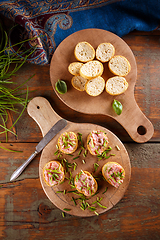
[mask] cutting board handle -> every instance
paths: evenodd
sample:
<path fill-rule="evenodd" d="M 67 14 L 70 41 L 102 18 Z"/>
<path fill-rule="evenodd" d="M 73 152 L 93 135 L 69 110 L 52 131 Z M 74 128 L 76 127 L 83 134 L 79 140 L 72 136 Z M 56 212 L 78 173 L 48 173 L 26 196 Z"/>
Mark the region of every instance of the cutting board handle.
<path fill-rule="evenodd" d="M 125 110 L 125 114 L 123 114 L 120 115 L 114 118 L 123 126 L 130 136 L 135 142 L 142 143 L 149 141 L 152 137 L 154 132 L 154 128 L 152 124 L 149 120 L 143 113 L 140 109 L 136 102 L 134 98 L 131 99 L 133 100 L 126 102 L 128 103 L 124 106 Z M 122 112 L 123 113 L 123 109 Z"/>
<path fill-rule="evenodd" d="M 136 142 L 141 143 L 147 142 L 152 136 L 154 132 L 154 129 L 152 124 L 142 112 L 134 99 L 132 99 L 132 102 L 131 107 L 130 104 L 131 102 L 128 102 L 127 106 L 125 106 L 125 114 L 118 115 L 114 117 L 125 129 L 133 140 Z M 29 103 L 27 107 L 28 114 L 34 119 L 39 126 L 41 130 L 43 136 L 47 133 L 52 126 L 59 120 L 62 118 L 53 110 L 53 109 L 48 100 L 42 97 L 34 97 Z"/>
<path fill-rule="evenodd" d="M 27 107 L 27 111 L 30 116 L 34 119 L 39 126 L 41 130 L 43 136 L 45 135 L 56 122 L 62 118 L 53 110 L 53 109 L 48 100 L 42 97 L 34 97 L 29 103 Z"/>

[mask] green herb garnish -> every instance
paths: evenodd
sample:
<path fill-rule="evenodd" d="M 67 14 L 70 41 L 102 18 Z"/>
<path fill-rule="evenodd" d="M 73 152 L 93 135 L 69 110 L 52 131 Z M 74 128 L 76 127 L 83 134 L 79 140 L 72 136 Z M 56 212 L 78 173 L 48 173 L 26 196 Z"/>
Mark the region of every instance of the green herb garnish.
<path fill-rule="evenodd" d="M 63 211 L 62 213 L 62 217 L 65 217 L 65 213 Z"/>
<path fill-rule="evenodd" d="M 75 207 L 77 205 L 76 201 L 74 197 L 72 197 L 72 202 L 73 200 Z"/>
<path fill-rule="evenodd" d="M 83 145 L 82 134 L 78 132 L 78 137 L 77 137 L 81 144 L 82 149 L 83 147 Z"/>
<path fill-rule="evenodd" d="M 12 152 L 22 153 L 24 151 L 20 151 L 11 149 L 5 148 L 1 146 L 0 147 L 1 149 Z"/>
<path fill-rule="evenodd" d="M 108 189 L 108 187 L 106 187 L 104 192 L 102 194 L 106 193 L 106 192 Z"/>
<path fill-rule="evenodd" d="M 71 211 L 71 209 L 65 208 L 62 210 L 67 211 Z"/>
<path fill-rule="evenodd" d="M 98 169 L 99 165 L 100 164 L 94 163 L 94 167 L 95 173 L 97 169 Z"/>
<path fill-rule="evenodd" d="M 116 114 L 119 115 L 122 113 L 123 106 L 122 105 L 120 102 L 114 99 L 112 106 Z"/>
<path fill-rule="evenodd" d="M 25 83 L 31 79 L 31 77 L 26 81 L 24 83 L 13 89 L 9 87 L 8 88 L 8 84 L 16 84 L 16 82 L 11 81 L 12 77 L 16 75 L 17 71 L 23 66 L 29 56 L 35 51 L 36 47 L 35 47 L 31 50 L 22 51 L 23 45 L 24 43 L 34 39 L 27 39 L 16 44 L 12 45 L 12 47 L 17 46 L 19 47 L 16 52 L 11 53 L 11 46 L 9 41 L 8 34 L 7 32 L 3 30 L 1 23 L 0 26 L 0 31 L 1 35 L 0 42 L 0 117 L 2 121 L 2 125 L 1 123 L 0 126 L 4 130 L 0 132 L 0 134 L 5 134 L 6 136 L 6 141 L 7 143 L 8 139 L 7 133 L 9 132 L 17 136 L 15 132 L 14 131 L 14 126 L 20 118 L 26 107 L 29 101 L 28 98 L 28 87 L 26 93 L 26 99 L 22 97 L 25 93 L 22 93 L 21 88 Z M 18 113 L 17 108 L 16 110 L 17 103 L 19 106 L 19 104 L 23 106 L 23 110 L 22 111 L 19 115 L 17 119 L 13 124 L 12 126 L 8 128 L 6 127 L 10 112 Z M 2 148 L 8 151 L 8 149 L 1 147 Z M 23 56 L 26 55 L 25 57 Z"/>
<path fill-rule="evenodd" d="M 99 215 L 95 210 L 94 213 L 98 216 Z"/>
<path fill-rule="evenodd" d="M 97 201 L 97 205 L 98 205 L 102 208 L 106 208 L 108 207 L 104 206 Z"/>
<path fill-rule="evenodd" d="M 73 170 L 76 170 L 77 165 L 74 161 L 73 166 Z"/>
<path fill-rule="evenodd" d="M 91 144 L 93 148 L 95 147 L 93 141 L 92 137 L 90 140 L 91 140 Z"/>
<path fill-rule="evenodd" d="M 106 154 L 112 150 L 113 149 L 109 146 L 102 154 L 97 155 L 99 161 L 104 158 L 107 159 L 112 155 L 108 155 Z"/>
<path fill-rule="evenodd" d="M 67 92 L 67 87 L 66 82 L 62 80 L 58 80 L 55 85 L 55 87 L 58 93 L 63 94 Z"/>
<path fill-rule="evenodd" d="M 116 147 L 119 152 L 120 150 L 120 149 L 118 145 L 114 146 Z"/>
<path fill-rule="evenodd" d="M 74 158 L 72 159 L 75 160 L 79 158 L 79 156 L 78 156 Z"/>

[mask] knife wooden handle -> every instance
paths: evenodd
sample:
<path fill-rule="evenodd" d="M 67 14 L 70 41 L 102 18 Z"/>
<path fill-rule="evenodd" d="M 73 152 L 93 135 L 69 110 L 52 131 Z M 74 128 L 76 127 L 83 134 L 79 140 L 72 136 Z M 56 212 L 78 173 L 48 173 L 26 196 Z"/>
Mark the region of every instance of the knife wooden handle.
<path fill-rule="evenodd" d="M 42 97 L 34 97 L 29 103 L 27 107 L 28 114 L 34 119 L 39 126 L 41 130 L 43 137 L 50 129 L 58 120 L 62 119 L 53 109 L 48 100 Z"/>

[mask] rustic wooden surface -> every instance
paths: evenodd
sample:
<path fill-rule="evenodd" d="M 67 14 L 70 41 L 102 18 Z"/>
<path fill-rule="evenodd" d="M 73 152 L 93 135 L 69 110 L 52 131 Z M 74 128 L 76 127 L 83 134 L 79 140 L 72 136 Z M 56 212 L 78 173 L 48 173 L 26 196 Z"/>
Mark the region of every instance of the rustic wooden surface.
<path fill-rule="evenodd" d="M 27 64 L 20 69 L 14 81 L 21 83 L 33 74 L 35 75 L 28 84 L 30 90 L 35 90 L 29 97 L 42 96 L 48 99 L 55 110 L 60 116 L 74 122 L 82 122 L 95 123 L 107 128 L 117 135 L 124 144 L 129 154 L 132 168 L 131 180 L 128 188 L 124 196 L 116 206 L 107 212 L 97 216 L 85 218 L 77 217 L 67 214 L 63 218 L 60 210 L 54 206 L 46 196 L 41 186 L 38 173 L 40 154 L 33 160 L 21 176 L 14 182 L 9 182 L 10 177 L 14 170 L 25 161 L 28 156 L 34 151 L 36 145 L 42 137 L 41 131 L 35 121 L 28 116 L 27 112 L 24 113 L 14 129 L 18 136 L 9 135 L 9 142 L 5 144 L 5 137 L 0 135 L 1 146 L 16 150 L 21 150 L 21 153 L 14 153 L 5 151 L 0 148 L 0 163 L 1 167 L 0 182 L 0 239 L 13 240 L 29 239 L 60 240 L 80 240 L 84 239 L 89 240 L 99 239 L 138 240 L 156 240 L 160 239 L 160 187 L 159 183 L 160 169 L 160 126 L 159 122 L 160 112 L 160 83 L 159 79 L 160 73 L 160 47 L 159 43 L 160 39 L 160 33 L 156 31 L 151 33 L 137 32 L 131 33 L 123 37 L 126 42 L 131 48 L 135 56 L 137 63 L 137 80 L 135 90 L 135 98 L 140 108 L 147 117 L 153 124 L 155 131 L 153 136 L 149 142 L 141 144 L 136 143 L 130 138 L 125 130 L 115 121 L 108 117 L 100 115 L 91 116 L 87 114 L 81 114 L 68 108 L 58 98 L 51 87 L 49 72 L 49 66 L 38 66 Z M 15 116 L 11 116 L 10 121 L 14 120 Z"/>

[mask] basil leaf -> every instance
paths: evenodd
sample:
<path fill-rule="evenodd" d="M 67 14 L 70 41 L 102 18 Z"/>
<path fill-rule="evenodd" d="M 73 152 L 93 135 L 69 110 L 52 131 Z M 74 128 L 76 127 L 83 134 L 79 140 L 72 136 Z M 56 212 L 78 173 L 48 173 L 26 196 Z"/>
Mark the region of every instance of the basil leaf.
<path fill-rule="evenodd" d="M 55 85 L 55 87 L 58 93 L 63 94 L 67 92 L 67 86 L 65 82 L 66 81 L 60 80 L 58 80 Z"/>
<path fill-rule="evenodd" d="M 114 99 L 112 106 L 117 115 L 120 115 L 122 112 L 123 107 L 121 103 L 118 101 Z"/>

